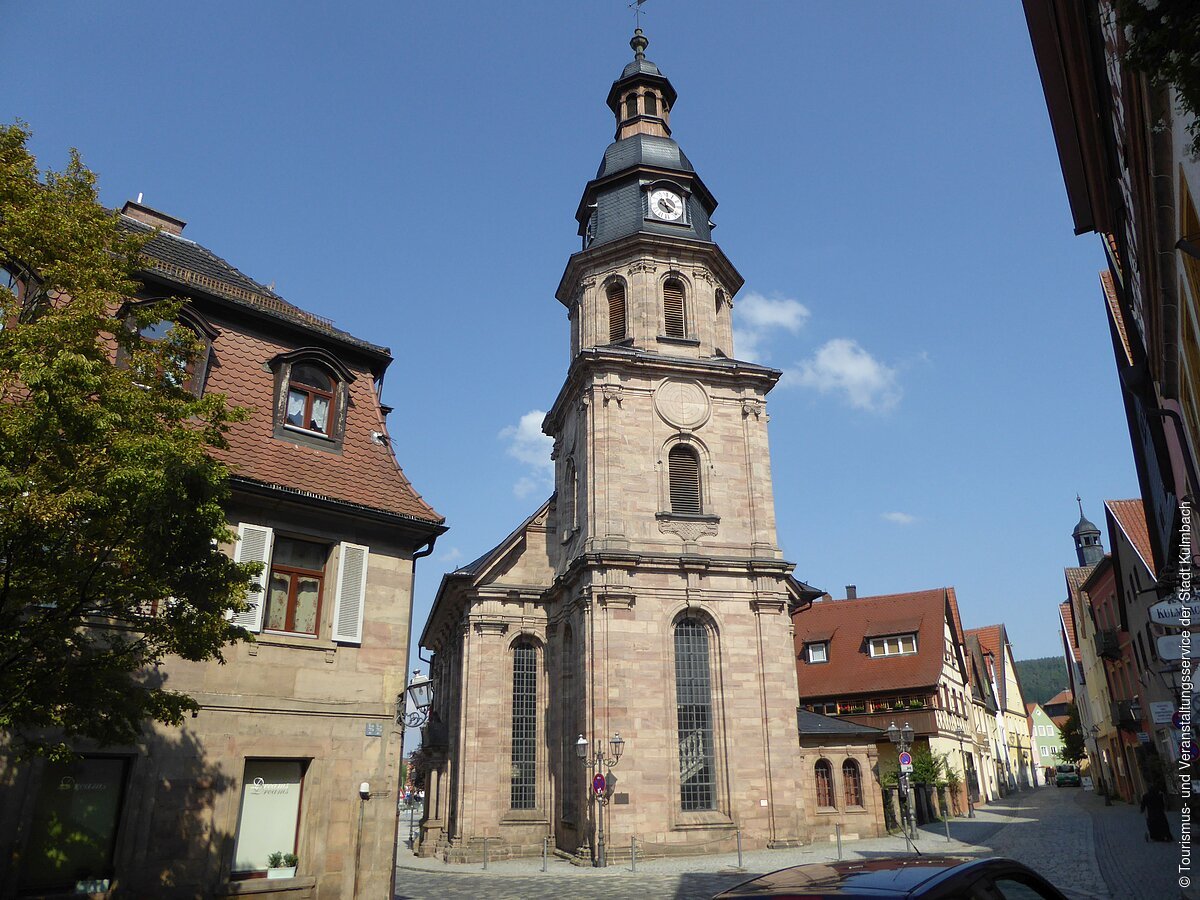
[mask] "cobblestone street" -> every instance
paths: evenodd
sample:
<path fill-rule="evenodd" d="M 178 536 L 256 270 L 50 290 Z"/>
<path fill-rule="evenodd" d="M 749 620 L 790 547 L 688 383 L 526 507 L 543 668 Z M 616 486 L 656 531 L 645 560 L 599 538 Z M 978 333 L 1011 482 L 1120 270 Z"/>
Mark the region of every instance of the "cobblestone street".
<path fill-rule="evenodd" d="M 976 819 L 952 819 L 948 841 L 943 823 L 923 828 L 917 846 L 922 853 L 1012 857 L 1032 867 L 1070 897 L 1112 900 L 1173 900 L 1180 896 L 1176 880 L 1178 845 L 1145 843 L 1143 819 L 1135 807 L 1119 803 L 1105 808 L 1102 796 L 1073 789 L 1044 788 L 1018 794 L 979 810 Z M 635 873 L 627 863 L 602 870 L 573 867 L 561 860 L 551 859 L 544 874 L 539 860 L 492 861 L 485 872 L 480 864 L 451 866 L 415 857 L 402 845 L 395 900 L 463 900 L 480 897 L 555 900 L 569 895 L 574 900 L 610 900 L 633 897 L 703 900 L 751 876 L 791 865 L 837 859 L 835 844 L 820 844 L 789 851 L 758 851 L 743 855 L 744 872 L 736 871 L 737 855 L 639 861 Z M 848 859 L 905 853 L 905 842 L 899 837 L 845 843 L 843 857 Z M 1171 815 L 1173 832 L 1178 836 L 1178 813 Z"/>

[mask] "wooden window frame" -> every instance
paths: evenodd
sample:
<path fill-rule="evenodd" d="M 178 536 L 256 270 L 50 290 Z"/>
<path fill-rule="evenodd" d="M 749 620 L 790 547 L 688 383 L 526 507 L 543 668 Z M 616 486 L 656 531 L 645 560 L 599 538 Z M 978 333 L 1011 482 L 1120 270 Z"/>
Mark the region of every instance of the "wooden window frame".
<path fill-rule="evenodd" d="M 263 600 L 263 629 L 264 633 L 296 635 L 316 638 L 320 638 L 325 580 L 325 570 L 328 566 L 328 548 L 319 542 L 281 536 L 275 536 L 270 569 Z M 280 541 L 292 541 L 296 543 L 305 543 L 324 548 L 326 555 L 326 565 L 319 570 L 311 570 L 296 566 L 277 563 L 275 557 Z M 295 624 L 297 583 L 299 578 L 316 578 L 318 585 L 314 632 L 296 631 Z M 285 627 L 281 629 L 268 628 L 266 624 L 269 616 L 272 597 L 272 583 L 277 575 L 288 577 L 287 610 L 285 617 Z"/>
<path fill-rule="evenodd" d="M 821 758 L 816 761 L 813 767 L 816 803 L 818 809 L 837 809 L 832 765 L 828 759 Z"/>
<path fill-rule="evenodd" d="M 307 367 L 320 371 L 325 368 L 316 363 L 306 361 L 298 362 L 290 369 L 285 389 L 284 428 L 294 429 L 332 439 L 337 417 L 337 399 L 339 383 L 335 374 L 328 371 L 323 372 L 329 379 L 331 387 L 327 390 L 297 379 L 295 370 Z M 317 398 L 324 398 L 327 402 L 325 429 L 293 424 L 287 411 L 290 406 L 292 393 L 303 395 L 305 399 L 303 421 L 309 423 L 313 421 L 312 412 L 314 403 Z"/>
<path fill-rule="evenodd" d="M 862 781 L 861 767 L 856 759 L 845 759 L 842 765 L 843 798 L 845 808 L 860 808 L 865 806 Z"/>

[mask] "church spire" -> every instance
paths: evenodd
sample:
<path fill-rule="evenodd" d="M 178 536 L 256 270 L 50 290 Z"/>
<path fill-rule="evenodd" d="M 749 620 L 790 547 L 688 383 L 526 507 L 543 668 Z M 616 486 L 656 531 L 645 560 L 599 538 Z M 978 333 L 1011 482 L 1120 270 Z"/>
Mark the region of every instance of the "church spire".
<path fill-rule="evenodd" d="M 1076 498 L 1079 506 L 1080 518 L 1072 533 L 1075 544 L 1079 566 L 1084 567 L 1094 566 L 1103 559 L 1105 552 L 1101 539 L 1101 533 L 1099 528 L 1087 519 L 1083 511 L 1081 498 L 1078 494 Z"/>

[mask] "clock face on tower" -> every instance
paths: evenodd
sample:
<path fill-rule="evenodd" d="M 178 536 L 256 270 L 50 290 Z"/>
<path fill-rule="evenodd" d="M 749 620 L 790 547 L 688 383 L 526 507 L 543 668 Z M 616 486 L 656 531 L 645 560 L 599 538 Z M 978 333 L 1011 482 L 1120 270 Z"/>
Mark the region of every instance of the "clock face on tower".
<path fill-rule="evenodd" d="M 667 189 L 655 189 L 649 195 L 649 210 L 650 216 L 664 221 L 677 222 L 683 220 L 684 210 L 683 198 L 675 192 Z"/>

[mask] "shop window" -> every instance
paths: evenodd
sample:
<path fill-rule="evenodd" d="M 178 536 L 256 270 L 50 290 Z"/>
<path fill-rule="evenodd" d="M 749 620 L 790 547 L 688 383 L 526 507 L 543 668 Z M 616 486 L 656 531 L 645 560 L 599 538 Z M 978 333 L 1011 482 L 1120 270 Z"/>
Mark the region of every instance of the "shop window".
<path fill-rule="evenodd" d="M 304 764 L 303 760 L 249 759 L 245 762 L 241 802 L 232 869 L 234 876 L 246 877 L 267 870 L 269 856 L 274 852 L 295 853 L 297 849 L 298 829 L 300 819 Z"/>
<path fill-rule="evenodd" d="M 87 756 L 67 763 L 49 763 L 45 766 L 29 830 L 29 839 L 21 861 L 20 889 L 22 893 L 38 891 L 62 891 L 68 893 L 100 893 L 108 890 L 113 876 L 113 857 L 126 787 L 129 764 L 127 757 Z"/>

